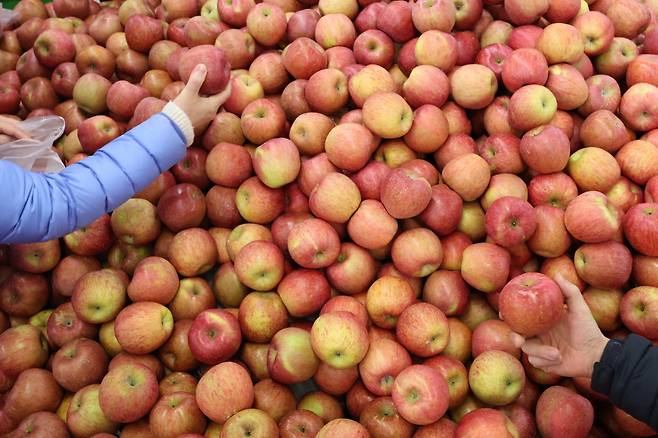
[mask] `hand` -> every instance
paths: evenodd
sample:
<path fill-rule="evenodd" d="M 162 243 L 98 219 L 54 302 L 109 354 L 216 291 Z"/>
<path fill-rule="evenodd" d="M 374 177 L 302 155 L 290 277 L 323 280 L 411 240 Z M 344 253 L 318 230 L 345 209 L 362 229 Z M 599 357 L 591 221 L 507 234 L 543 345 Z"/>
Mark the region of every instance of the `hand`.
<path fill-rule="evenodd" d="M 229 97 L 231 93 L 231 87 L 230 83 L 221 93 L 208 97 L 200 97 L 199 91 L 205 79 L 207 71 L 205 65 L 199 64 L 194 69 L 186 86 L 177 97 L 173 101 L 189 118 L 196 131 L 205 128 L 213 119 L 217 114 L 220 107 Z"/>
<path fill-rule="evenodd" d="M 545 371 L 567 377 L 591 377 L 594 363 L 600 360 L 608 339 L 603 335 L 595 321 L 578 287 L 558 275 L 556 281 L 565 296 L 567 308 L 557 326 L 535 338 L 525 339 L 516 333 L 512 334 L 512 340 L 516 346 L 521 348 L 528 356 L 529 361 L 532 365 Z"/>
<path fill-rule="evenodd" d="M 0 115 L 0 134 L 17 139 L 30 139 L 29 134 L 22 130 L 18 125 L 21 121 L 10 117 Z M 7 140 L 11 142 L 11 139 Z"/>

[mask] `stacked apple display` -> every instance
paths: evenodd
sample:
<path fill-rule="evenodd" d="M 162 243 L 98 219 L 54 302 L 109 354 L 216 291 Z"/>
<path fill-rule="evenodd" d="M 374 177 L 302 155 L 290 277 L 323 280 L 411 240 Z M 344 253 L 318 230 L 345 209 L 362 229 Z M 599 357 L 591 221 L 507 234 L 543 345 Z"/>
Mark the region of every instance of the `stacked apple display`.
<path fill-rule="evenodd" d="M 207 127 L 200 127 L 184 159 L 119 208 L 61 239 L 39 243 L 0 246 L 0 436 L 19 437 L 291 437 L 358 438 L 531 437 L 563 438 L 653 436 L 655 432 L 593 391 L 588 378 L 563 378 L 535 367 L 509 337 L 513 331 L 531 337 L 554 327 L 563 317 L 564 297 L 554 280 L 559 274 L 579 288 L 599 327 L 609 337 L 623 338 L 632 332 L 658 341 L 658 3 L 654 0 L 296 0 L 115 0 L 100 4 L 91 0 L 21 0 L 16 7 L 21 19 L 0 37 L 0 113 L 23 118 L 56 113 L 66 120 L 66 131 L 54 147 L 68 166 L 79 161 L 159 111 L 181 92 L 195 64 L 209 66 L 202 94 L 215 94 L 231 83 L 232 95 Z"/>

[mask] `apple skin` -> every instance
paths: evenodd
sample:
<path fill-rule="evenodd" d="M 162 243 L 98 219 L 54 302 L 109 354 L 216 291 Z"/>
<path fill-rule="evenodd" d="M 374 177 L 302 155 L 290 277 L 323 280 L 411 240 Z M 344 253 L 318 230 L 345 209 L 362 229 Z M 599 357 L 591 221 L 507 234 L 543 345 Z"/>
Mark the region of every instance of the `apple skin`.
<path fill-rule="evenodd" d="M 505 322 L 495 319 L 484 321 L 477 326 L 473 332 L 472 337 L 472 348 L 473 356 L 476 357 L 485 352 L 494 350 L 503 351 L 511 355 L 516 358 L 519 358 L 521 352 L 519 348 L 513 345 L 509 337 L 512 331 Z"/>
<path fill-rule="evenodd" d="M 574 254 L 574 261 L 578 275 L 588 284 L 593 287 L 608 289 L 614 289 L 622 287 L 630 277 L 632 269 L 632 256 L 628 248 L 620 243 L 613 241 L 609 242 L 586 244 L 578 248 Z"/>
<path fill-rule="evenodd" d="M 398 414 L 391 398 L 389 397 L 382 397 L 369 402 L 362 411 L 359 419 L 361 424 L 366 427 L 370 433 L 376 436 L 380 434 L 393 434 L 400 437 L 410 437 L 414 431 L 414 426 L 405 420 Z"/>
<path fill-rule="evenodd" d="M 308 219 L 292 227 L 290 231 L 287 244 L 289 252 L 294 261 L 304 268 L 312 269 L 315 268 L 323 268 L 332 265 L 338 257 L 340 252 L 340 242 L 338 234 L 329 223 L 319 219 Z"/>
<path fill-rule="evenodd" d="M 443 416 L 448 407 L 448 386 L 442 375 L 434 369 L 425 365 L 412 365 L 401 372 L 395 379 L 392 390 L 392 398 L 395 406 L 401 416 L 412 424 L 425 425 L 433 423 Z"/>
<path fill-rule="evenodd" d="M 449 161 L 443 169 L 442 174 L 445 183 L 461 197 L 465 201 L 473 201 L 482 195 L 489 184 L 491 174 L 489 164 L 481 157 L 473 153 L 467 153 L 456 157 Z"/>
<path fill-rule="evenodd" d="M 570 155 L 570 146 L 569 139 L 563 131 L 553 126 L 548 125 L 544 125 L 525 133 L 520 143 L 519 148 L 520 153 L 523 160 L 532 170 L 542 174 L 548 174 L 562 171 L 567 165 Z M 547 154 L 549 147 L 551 152 Z"/>
<path fill-rule="evenodd" d="M 75 48 L 72 40 L 69 34 L 61 30 L 55 29 L 49 29 L 41 33 L 34 42 L 34 52 L 37 58 L 45 67 L 54 68 L 63 63 L 73 61 L 75 54 Z"/>
<path fill-rule="evenodd" d="M 635 250 L 644 255 L 654 257 L 658 256 L 658 244 L 655 237 L 655 231 L 658 227 L 658 223 L 654 220 L 655 214 L 654 214 L 658 204 L 652 203 L 642 203 L 631 207 L 624 216 L 623 225 L 624 234 Z"/>
<path fill-rule="evenodd" d="M 571 435 L 575 436 L 586 435 L 592 426 L 594 415 L 594 411 L 590 401 L 575 392 L 563 387 L 558 386 L 554 386 L 547 389 L 540 397 L 537 403 L 536 412 L 537 426 L 539 431 L 543 436 L 552 437 Z"/>
<path fill-rule="evenodd" d="M 274 335 L 268 349 L 267 356 L 267 369 L 272 379 L 277 382 L 284 384 L 293 384 L 303 382 L 315 375 L 320 362 L 313 351 L 311 343 L 311 334 L 307 331 L 303 329 L 294 327 L 289 327 L 281 330 Z"/>
<path fill-rule="evenodd" d="M 250 33 L 259 44 L 268 47 L 273 47 L 284 38 L 286 31 L 286 25 L 287 23 L 284 11 L 280 7 L 275 4 L 259 4 L 251 8 L 246 18 L 246 26 Z"/>
<path fill-rule="evenodd" d="M 339 168 L 350 171 L 358 171 L 365 167 L 379 143 L 379 138 L 375 136 L 368 128 L 361 124 L 357 123 L 343 123 L 331 128 L 331 130 L 327 133 L 325 143 L 325 150 L 328 158 L 331 163 Z"/>
<path fill-rule="evenodd" d="M 105 145 L 121 135 L 121 130 L 118 124 L 112 119 L 106 116 L 95 116 L 83 121 L 78 127 L 78 137 L 84 152 L 90 155 Z"/>
<path fill-rule="evenodd" d="M 311 330 L 311 343 L 314 351 L 319 359 L 335 368 L 342 369 L 357 365 L 365 356 L 368 349 L 369 343 L 366 329 L 354 315 L 348 312 L 338 311 L 323 314 L 316 319 Z"/>
<path fill-rule="evenodd" d="M 114 433 L 118 428 L 119 424 L 108 419 L 101 408 L 99 402 L 99 396 L 100 384 L 96 384 L 85 387 L 76 393 L 71 401 L 67 412 L 66 419 L 67 426 L 72 433 L 77 436 L 90 436 L 97 433 Z"/>
<path fill-rule="evenodd" d="M 405 309 L 400 316 L 396 328 L 396 336 L 405 348 L 415 355 L 422 357 L 429 357 L 438 354 L 444 349 L 448 342 L 448 324 L 447 319 L 441 310 L 431 304 L 425 303 L 418 303 L 410 306 Z"/>
<path fill-rule="evenodd" d="M 617 152 L 616 157 L 621 169 L 622 174 L 627 177 L 635 183 L 645 185 L 658 171 L 658 149 L 655 145 L 648 141 L 642 140 L 636 140 L 627 143 Z"/>
<path fill-rule="evenodd" d="M 46 436 L 54 438 L 65 438 L 70 436 L 69 432 L 63 420 L 55 414 L 51 412 L 36 412 L 25 417 L 16 427 L 10 436 L 22 437 L 31 435 L 36 436 Z"/>
<path fill-rule="evenodd" d="M 243 336 L 251 342 L 269 342 L 276 333 L 288 325 L 288 315 L 285 307 L 279 296 L 275 293 L 271 292 L 251 292 L 244 298 L 240 304 L 238 318 Z"/>
<path fill-rule="evenodd" d="M 54 411 L 59 404 L 62 398 L 62 390 L 58 385 L 50 371 L 35 368 L 23 371 L 17 378 L 11 389 L 5 395 L 3 412 L 13 424 L 21 422 L 27 416 L 40 411 Z"/>
<path fill-rule="evenodd" d="M 410 130 L 413 122 L 413 113 L 411 108 L 407 102 L 399 95 L 391 92 L 378 92 L 368 97 L 363 105 L 363 119 L 365 124 L 372 132 L 380 137 L 389 139 L 402 137 Z M 383 111 L 387 107 L 390 111 Z"/>
<path fill-rule="evenodd" d="M 633 332 L 645 337 L 656 338 L 656 331 L 653 325 L 655 320 L 655 300 L 658 289 L 650 286 L 641 286 L 632 289 L 625 293 L 620 304 L 620 314 L 622 322 Z"/>
<path fill-rule="evenodd" d="M 498 88 L 498 83 L 495 73 L 489 68 L 479 64 L 467 64 L 458 68 L 450 74 L 451 94 L 457 104 L 466 109 L 470 109 L 475 110 L 484 108 L 493 102 Z"/>
<path fill-rule="evenodd" d="M 286 274 L 278 285 L 277 291 L 287 310 L 290 315 L 297 318 L 309 316 L 317 312 L 329 299 L 331 295 L 331 288 L 327 279 L 322 273 L 314 270 L 299 269 Z"/>
<path fill-rule="evenodd" d="M 511 257 L 508 251 L 492 243 L 476 243 L 466 248 L 463 253 L 461 268 L 461 275 L 468 284 L 483 292 L 487 293 L 496 291 L 505 285 L 508 277 Z"/>
<path fill-rule="evenodd" d="M 85 274 L 89 272 L 99 270 L 101 267 L 100 262 L 95 258 L 87 256 L 79 256 L 74 254 L 63 258 L 61 260 L 53 270 L 51 279 L 53 291 L 64 296 L 71 296 L 76 282 Z"/>
<path fill-rule="evenodd" d="M 169 438 L 173 437 L 184 436 L 187 434 L 200 434 L 204 432 L 207 421 L 198 407 L 193 394 L 180 392 L 162 396 L 153 407 L 149 415 L 149 423 L 151 432 L 158 436 Z"/>
<path fill-rule="evenodd" d="M 621 120 L 615 114 L 608 110 L 604 109 L 600 109 L 589 114 L 583 123 L 580 130 L 580 138 L 584 146 L 597 146 L 611 153 L 615 153 L 625 145 L 628 141 L 628 134 L 625 126 Z"/>
<path fill-rule="evenodd" d="M 182 372 L 173 372 L 161 380 L 159 386 L 160 396 L 162 396 L 178 392 L 187 392 L 194 394 L 197 382 L 196 378 L 190 374 Z"/>
<path fill-rule="evenodd" d="M 499 299 L 499 309 L 503 320 L 509 325 L 512 330 L 525 336 L 533 336 L 544 332 L 556 325 L 562 316 L 564 300 L 561 290 L 553 280 L 541 273 L 525 273 L 511 280 L 502 290 Z"/>
<path fill-rule="evenodd" d="M 373 322 L 378 326 L 385 329 L 390 329 L 396 326 L 399 315 L 410 305 L 415 301 L 416 294 L 408 282 L 401 278 L 388 274 L 377 279 L 369 288 L 366 297 L 366 306 L 369 315 Z"/>
<path fill-rule="evenodd" d="M 527 131 L 537 127 L 548 123 L 554 116 L 557 110 L 558 106 L 556 98 L 550 90 L 542 85 L 533 84 L 523 86 L 514 92 L 510 100 L 509 112 L 510 122 L 512 127 L 523 131 Z"/>
<path fill-rule="evenodd" d="M 513 247 L 523 243 L 527 240 L 534 234 L 537 227 L 537 222 L 533 207 L 526 201 L 513 197 L 507 196 L 498 199 L 491 204 L 487 210 L 485 217 L 487 234 L 496 243 L 504 247 Z"/>
<path fill-rule="evenodd" d="M 225 362 L 212 367 L 202 376 L 197 385 L 196 394 L 196 402 L 203 413 L 212 421 L 223 423 L 232 415 L 244 409 L 248 409 L 253 404 L 254 396 L 253 384 L 247 371 L 241 366 L 233 362 Z"/>
<path fill-rule="evenodd" d="M 302 438 L 308 436 L 316 436 L 317 434 L 324 424 L 323 420 L 315 414 L 306 410 L 295 410 L 290 412 L 282 418 L 280 420 L 278 424 L 280 433 L 280 436 L 290 438 Z"/>
<path fill-rule="evenodd" d="M 142 87 L 124 80 L 114 82 L 107 92 L 107 104 L 110 111 L 123 119 L 129 119 L 133 116 L 135 108 L 140 101 L 149 96 L 148 91 Z"/>
<path fill-rule="evenodd" d="M 455 432 L 455 438 L 473 438 L 485 435 L 495 437 L 519 436 L 517 428 L 507 416 L 502 412 L 489 408 L 477 408 L 477 407 L 464 415 L 459 422 Z"/>
<path fill-rule="evenodd" d="M 200 92 L 207 95 L 213 95 L 218 93 L 226 87 L 230 79 L 230 65 L 223 50 L 206 44 L 193 47 L 182 54 L 179 67 L 179 73 L 182 81 L 187 83 L 190 77 L 192 71 L 197 64 L 204 64 L 207 68 L 207 76 L 201 88 Z"/>
<path fill-rule="evenodd" d="M 605 195 L 599 192 L 590 191 L 583 193 L 569 203 L 565 211 L 565 225 L 570 234 L 576 239 L 588 243 L 597 243 L 604 242 L 613 238 L 620 227 L 621 218 L 618 209 L 612 205 Z M 587 216 L 587 226 L 584 222 L 584 216 Z"/>
<path fill-rule="evenodd" d="M 394 241 L 391 250 L 391 255 L 394 265 L 402 274 L 415 277 L 426 277 L 439 268 L 443 257 L 440 240 L 432 231 L 426 228 L 417 228 L 402 232 Z"/>
<path fill-rule="evenodd" d="M 121 272 L 114 269 L 102 269 L 104 270 L 90 272 L 81 277 L 74 287 L 71 303 L 76 314 L 82 321 L 92 324 L 97 324 L 107 322 L 113 319 L 124 306 L 128 281 L 126 276 Z"/>
<path fill-rule="evenodd" d="M 171 311 L 159 303 L 145 301 L 131 304 L 120 311 L 115 320 L 115 334 L 119 343 L 125 351 L 136 354 L 147 354 L 159 348 L 169 337 L 173 329 L 173 317 Z"/>
<path fill-rule="evenodd" d="M 658 261 L 655 257 L 651 257 L 640 255 L 635 255 L 633 261 L 633 267 L 632 276 L 637 285 L 658 287 L 658 280 L 655 275 L 656 262 Z"/>
<path fill-rule="evenodd" d="M 506 405 L 514 401 L 519 395 L 525 383 L 525 373 L 523 367 L 518 359 L 506 352 L 493 350 L 480 353 L 475 359 L 469 370 L 469 383 L 475 395 L 481 400 L 489 405 L 500 406 Z"/>
<path fill-rule="evenodd" d="M 198 314 L 194 319 L 187 336 L 190 350 L 194 358 L 205 364 L 212 365 L 222 362 L 229 359 L 237 353 L 242 339 L 238 319 L 231 314 L 222 309 L 208 309 Z"/>

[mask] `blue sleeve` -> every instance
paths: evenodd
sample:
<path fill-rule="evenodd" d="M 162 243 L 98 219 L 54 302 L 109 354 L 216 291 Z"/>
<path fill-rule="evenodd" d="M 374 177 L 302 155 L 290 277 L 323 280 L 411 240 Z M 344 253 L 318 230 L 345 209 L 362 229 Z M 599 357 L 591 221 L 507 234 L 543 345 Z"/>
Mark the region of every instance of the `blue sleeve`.
<path fill-rule="evenodd" d="M 160 174 L 181 160 L 186 152 L 185 137 L 176 124 L 164 114 L 159 113 L 108 144 L 93 155 L 68 167 L 58 174 L 43 174 L 27 171 L 12 163 L 0 160 L 0 243 L 36 242 L 58 238 L 88 224 L 104 213 L 109 212 L 143 189 Z"/>

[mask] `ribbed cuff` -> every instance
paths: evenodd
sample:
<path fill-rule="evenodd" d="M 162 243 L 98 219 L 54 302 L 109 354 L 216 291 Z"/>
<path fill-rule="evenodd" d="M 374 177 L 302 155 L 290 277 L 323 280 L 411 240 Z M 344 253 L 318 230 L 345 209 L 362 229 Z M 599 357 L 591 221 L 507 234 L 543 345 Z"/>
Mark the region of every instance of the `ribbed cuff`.
<path fill-rule="evenodd" d="M 164 107 L 162 111 L 165 115 L 169 117 L 179 128 L 185 137 L 186 141 L 186 146 L 191 146 L 194 140 L 194 129 L 190 120 L 188 116 L 172 101 L 169 101 Z"/>

